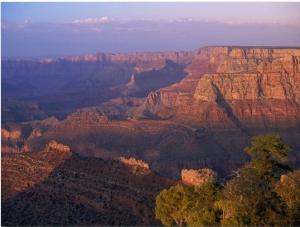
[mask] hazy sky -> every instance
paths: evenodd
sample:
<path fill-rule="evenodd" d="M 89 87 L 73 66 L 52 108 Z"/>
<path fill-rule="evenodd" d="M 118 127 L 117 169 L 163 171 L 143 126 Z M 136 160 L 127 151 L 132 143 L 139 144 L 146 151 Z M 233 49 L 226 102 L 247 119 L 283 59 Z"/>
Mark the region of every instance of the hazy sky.
<path fill-rule="evenodd" d="M 74 3 L 70 2 L 32 3 L 1 2 L 1 39 L 2 57 L 6 58 L 23 57 L 55 57 L 69 55 L 79 55 L 101 52 L 169 51 L 194 50 L 204 46 L 213 45 L 282 46 L 300 46 L 300 2 L 285 3 L 281 2 L 234 2 L 230 3 L 222 2 L 172 2 L 131 2 L 127 3 L 107 2 L 93 2 L 89 3 L 81 2 Z"/>

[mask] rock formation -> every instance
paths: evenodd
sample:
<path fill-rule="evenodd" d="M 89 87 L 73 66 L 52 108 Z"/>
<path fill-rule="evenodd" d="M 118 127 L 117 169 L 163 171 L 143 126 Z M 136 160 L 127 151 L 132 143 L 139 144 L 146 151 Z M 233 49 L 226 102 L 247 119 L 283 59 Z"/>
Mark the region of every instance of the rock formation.
<path fill-rule="evenodd" d="M 1 99 L 1 123 L 4 124 L 8 122 L 23 122 L 35 120 L 41 120 L 47 118 L 47 114 L 42 110 L 40 108 L 38 104 L 34 102 L 28 101 L 24 101 L 16 99 L 10 98 L 2 94 Z M 2 84 L 3 87 L 5 87 L 5 84 Z M 1 91 L 5 94 L 6 94 L 5 91 Z M 20 90 L 22 90 L 21 87 Z"/>
<path fill-rule="evenodd" d="M 46 150 L 50 151 L 51 150 L 55 150 L 63 152 L 69 152 L 71 151 L 69 146 L 59 143 L 53 140 L 49 142 L 46 147 Z"/>
<path fill-rule="evenodd" d="M 132 158 L 127 159 L 124 157 L 120 157 L 116 159 L 119 160 L 121 163 L 132 166 L 136 165 L 140 167 L 145 169 L 149 169 L 149 165 L 145 162 L 141 160 L 136 160 L 138 159 Z"/>
<path fill-rule="evenodd" d="M 69 145 L 72 151 L 88 156 L 107 158 L 113 158 L 122 156 L 145 160 L 152 169 L 164 175 L 179 178 L 182 169 L 192 169 L 211 168 L 224 177 L 247 161 L 247 156 L 242 149 L 249 145 L 252 136 L 269 133 L 280 134 L 284 142 L 295 148 L 290 157 L 292 165 L 297 166 L 300 162 L 299 146 L 300 130 L 300 48 L 250 47 L 205 47 L 192 52 L 162 53 L 101 54 L 63 58 L 54 60 L 14 61 L 3 61 L 3 81 L 11 86 L 7 94 L 34 100 L 38 107 L 50 116 L 54 115 L 61 121 L 54 127 L 41 130 L 25 121 L 22 126 L 31 126 L 21 144 L 10 140 L 10 152 L 16 146 L 22 151 L 32 151 L 43 148 L 49 141 L 56 140 Z M 40 71 L 46 72 L 42 75 L 54 79 L 47 83 L 41 82 Z M 7 126 L 3 134 L 7 138 L 14 131 Z M 27 74 L 31 75 L 26 85 L 21 79 Z M 27 89 L 14 89 L 19 86 Z"/>
<path fill-rule="evenodd" d="M 135 175 L 147 175 L 151 173 L 150 168 L 149 170 L 149 165 L 145 162 L 141 160 L 138 160 L 134 158 L 129 158 L 127 159 L 123 157 L 120 157 L 115 160 L 117 160 L 124 164 L 129 166 L 130 168 L 130 172 L 134 174 Z"/>
<path fill-rule="evenodd" d="M 195 52 L 195 56 L 189 65 L 184 68 L 184 72 L 186 73 L 186 77 L 179 82 L 167 87 L 164 87 L 154 92 L 149 93 L 143 104 L 139 109 L 143 113 L 147 116 L 151 116 L 156 115 L 162 118 L 168 118 L 174 114 L 170 110 L 171 114 L 165 113 L 164 108 L 172 109 L 181 106 L 185 106 L 190 99 L 192 98 L 200 78 L 201 78 L 207 73 L 214 73 L 222 60 L 228 55 L 229 51 L 229 47 L 204 47 Z"/>
<path fill-rule="evenodd" d="M 299 102 L 299 95 L 300 91 L 298 87 L 299 79 L 299 70 L 298 61 L 300 58 L 300 50 L 290 49 L 281 50 L 283 49 L 236 48 L 231 51 L 231 52 L 227 58 L 220 64 L 217 70 L 217 74 L 206 74 L 204 78 L 199 82 L 194 97 L 195 99 L 206 100 L 212 100 L 216 101 L 220 99 L 231 100 L 241 100 L 274 99 L 293 99 L 297 102 Z"/>
<path fill-rule="evenodd" d="M 203 168 L 205 169 L 194 170 L 182 169 L 181 174 L 181 178 L 183 183 L 188 185 L 192 185 L 196 187 L 201 187 L 204 183 L 211 182 L 211 183 L 218 182 L 218 174 L 212 170 L 207 168 Z"/>
<path fill-rule="evenodd" d="M 106 160 L 90 157 L 81 157 L 71 152 L 64 152 L 56 150 L 48 151 L 44 150 L 40 151 L 1 157 L 1 224 L 5 226 L 18 226 L 22 225 L 31 226 L 63 226 L 67 225 L 82 226 L 114 226 L 118 225 L 131 226 L 156 226 L 161 224 L 155 218 L 155 198 L 160 191 L 175 184 L 175 181 L 160 176 L 151 171 L 144 175 L 134 175 L 126 165 L 116 160 Z"/>
<path fill-rule="evenodd" d="M 155 62 L 163 60 L 170 60 L 176 63 L 183 64 L 190 62 L 194 58 L 195 52 L 151 52 L 153 53 L 147 52 L 137 52 L 135 53 L 118 53 L 114 54 L 102 53 L 98 53 L 94 55 L 93 54 L 81 56 L 69 56 L 61 58 L 61 60 L 66 60 L 72 62 L 84 61 L 89 62 L 101 62 L 105 63 L 116 62 L 125 62 L 131 64 L 146 64 L 150 62 Z M 55 62 L 58 60 L 54 59 L 50 62 Z"/>
<path fill-rule="evenodd" d="M 237 120 L 245 127 L 250 124 L 254 127 L 255 121 L 259 122 L 256 127 L 269 127 L 271 123 L 272 126 L 280 124 L 287 127 L 299 125 L 299 107 L 300 93 L 299 86 L 300 78 L 298 62 L 300 55 L 300 49 L 246 48 L 233 48 L 228 57 L 218 66 L 217 73 L 211 74 L 206 74 L 199 82 L 195 91 L 194 96 L 195 101 L 194 104 L 199 109 L 203 109 L 201 103 L 208 103 L 210 102 L 217 103 L 219 107 L 225 111 L 227 116 L 233 121 Z M 267 118 L 266 126 L 261 124 L 261 118 Z M 283 122 L 284 117 L 287 121 Z"/>

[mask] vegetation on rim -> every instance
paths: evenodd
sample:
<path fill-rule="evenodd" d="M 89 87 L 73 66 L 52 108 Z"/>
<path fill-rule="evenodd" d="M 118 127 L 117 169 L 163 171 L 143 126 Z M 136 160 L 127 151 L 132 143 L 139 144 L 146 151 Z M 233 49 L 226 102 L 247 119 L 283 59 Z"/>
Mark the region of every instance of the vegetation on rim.
<path fill-rule="evenodd" d="M 236 177 L 228 181 L 224 186 L 217 183 L 209 182 L 199 187 L 185 186 L 179 185 L 173 186 L 160 192 L 156 199 L 156 218 L 160 220 L 163 225 L 169 226 L 173 225 L 188 226 L 262 226 L 285 225 L 300 225 L 300 170 L 293 171 L 287 164 L 287 156 L 291 148 L 283 144 L 280 136 L 268 134 L 252 137 L 252 148 L 246 147 L 245 151 L 251 156 L 252 160 L 242 168 L 238 169 Z"/>
<path fill-rule="evenodd" d="M 236 171 L 236 176 L 225 183 L 216 177 L 209 180 L 197 186 L 187 186 L 183 184 L 157 175 L 148 168 L 147 164 L 139 160 L 120 158 L 120 160 L 105 160 L 97 158 L 82 157 L 73 153 L 47 147 L 40 152 L 20 154 L 2 157 L 2 209 L 1 214 L 2 224 L 9 226 L 16 225 L 157 225 L 162 224 L 168 226 L 174 225 L 201 226 L 247 226 L 300 225 L 300 170 L 292 170 L 287 163 L 287 156 L 291 148 L 283 143 L 280 136 L 270 134 L 252 137 L 252 146 L 244 149 L 253 159 L 243 167 Z"/>

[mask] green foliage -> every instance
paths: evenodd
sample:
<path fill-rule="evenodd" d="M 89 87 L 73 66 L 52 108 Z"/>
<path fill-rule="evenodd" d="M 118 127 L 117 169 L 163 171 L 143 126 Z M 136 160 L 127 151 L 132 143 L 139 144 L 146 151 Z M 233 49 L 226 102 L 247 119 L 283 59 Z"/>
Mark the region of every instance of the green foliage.
<path fill-rule="evenodd" d="M 249 215 L 245 212 L 239 209 L 238 205 L 234 202 L 230 200 L 226 200 L 222 199 L 214 203 L 214 209 L 218 211 L 219 210 L 221 215 L 220 222 L 221 226 L 244 226 L 250 224 L 250 220 Z"/>
<path fill-rule="evenodd" d="M 163 225 L 170 226 L 176 224 L 181 226 L 185 224 L 188 213 L 187 214 L 188 208 L 192 206 L 191 199 L 192 192 L 191 188 L 180 185 L 176 185 L 169 188 L 170 189 L 165 189 L 157 196 L 156 201 L 156 206 L 155 211 L 156 219 L 160 219 Z"/>
<path fill-rule="evenodd" d="M 222 192 L 220 186 L 216 183 L 206 183 L 200 187 L 196 187 L 195 189 L 193 201 L 193 209 L 189 209 L 191 214 L 187 220 L 186 224 L 189 226 L 209 226 L 216 225 L 217 220 L 216 219 L 216 215 L 213 209 L 214 202 L 218 200 L 222 197 Z"/>
<path fill-rule="evenodd" d="M 276 185 L 275 187 L 275 191 L 281 198 L 285 203 L 287 207 L 287 216 L 289 219 L 291 225 L 294 225 L 299 226 L 300 224 L 300 170 L 296 170 L 296 171 L 286 174 L 288 175 L 283 175 L 280 180 Z"/>
<path fill-rule="evenodd" d="M 205 208 L 200 208 L 202 209 L 196 210 L 189 216 L 189 217 L 186 223 L 188 227 L 189 226 L 214 226 L 216 222 L 216 217 L 214 212 L 209 210 Z"/>
<path fill-rule="evenodd" d="M 180 226 L 187 225 L 210 225 L 215 223 L 214 216 L 212 212 L 213 204 L 217 199 L 221 197 L 221 191 L 218 185 L 211 183 L 207 183 L 200 187 L 191 187 L 179 185 L 173 186 L 168 189 L 164 189 L 156 198 L 156 206 L 155 211 L 156 215 L 156 219 L 159 219 L 163 225 L 170 226 L 175 224 Z"/>
<path fill-rule="evenodd" d="M 246 177 L 245 176 L 241 176 L 228 181 L 223 191 L 224 197 L 228 200 L 233 202 L 233 204 L 236 204 L 237 208 L 246 213 L 251 219 L 251 225 L 259 225 L 259 219 L 258 215 L 261 211 L 261 205 L 264 200 L 264 192 L 268 191 L 268 186 L 262 181 L 250 176 Z"/>
<path fill-rule="evenodd" d="M 194 196 L 195 194 L 196 198 L 194 198 L 194 201 L 197 205 L 197 207 L 202 207 L 208 209 L 212 209 L 213 204 L 214 202 L 222 197 L 222 193 L 221 188 L 217 183 L 206 183 L 200 187 L 197 187 L 196 186 Z"/>
<path fill-rule="evenodd" d="M 288 154 L 291 150 L 291 147 L 283 144 L 280 136 L 268 134 L 264 136 L 262 135 L 253 137 L 251 142 L 252 146 L 251 148 L 247 147 L 245 150 L 251 157 L 252 161 L 247 168 L 243 168 L 244 174 L 251 169 L 250 175 L 256 174 L 256 176 L 265 180 L 279 179 L 282 174 L 287 171 L 292 169 L 286 164 L 287 160 Z"/>
<path fill-rule="evenodd" d="M 280 137 L 276 135 L 261 136 L 252 137 L 252 148 L 245 148 L 245 151 L 251 156 L 252 160 L 250 163 L 239 170 L 240 174 L 239 176 L 229 181 L 224 188 L 224 194 L 225 198 L 237 204 L 238 208 L 243 211 L 246 212 L 251 221 L 250 224 L 254 226 L 257 225 L 287 225 L 286 214 L 286 205 L 278 194 L 274 190 L 274 186 L 282 174 L 287 172 L 291 168 L 286 164 L 287 160 L 287 153 L 292 149 L 288 146 L 283 144 Z"/>
<path fill-rule="evenodd" d="M 288 172 L 292 170 L 287 164 L 287 155 L 291 148 L 283 144 L 281 138 L 277 135 L 260 135 L 252 138 L 252 148 L 246 147 L 245 150 L 252 158 L 251 162 L 238 170 L 238 176 L 227 182 L 222 190 L 217 184 L 207 183 L 200 187 L 175 186 L 163 191 L 157 197 L 156 202 L 156 218 L 160 220 L 164 225 L 211 226 L 249 226 L 300 225 L 300 171 Z"/>

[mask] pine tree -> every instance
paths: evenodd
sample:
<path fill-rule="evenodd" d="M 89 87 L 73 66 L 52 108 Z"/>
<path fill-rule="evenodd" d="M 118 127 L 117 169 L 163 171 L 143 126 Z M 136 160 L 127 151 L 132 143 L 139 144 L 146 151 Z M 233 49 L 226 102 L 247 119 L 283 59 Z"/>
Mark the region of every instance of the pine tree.
<path fill-rule="evenodd" d="M 249 216 L 251 221 L 251 225 L 284 225 L 289 224 L 286 218 L 286 205 L 282 198 L 274 191 L 274 187 L 280 178 L 281 175 L 292 169 L 287 164 L 287 154 L 292 149 L 288 146 L 283 144 L 279 135 L 264 135 L 252 137 L 252 148 L 247 147 L 245 150 L 251 157 L 251 162 L 239 170 L 239 176 L 227 182 L 224 190 L 224 194 L 227 199 L 234 202 L 241 210 L 246 212 Z"/>

